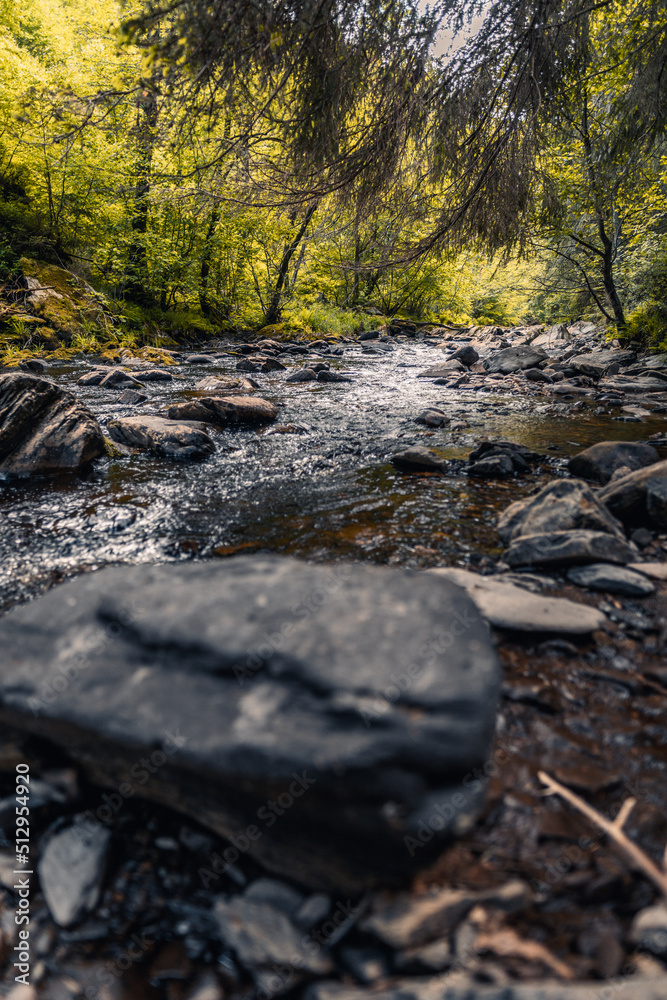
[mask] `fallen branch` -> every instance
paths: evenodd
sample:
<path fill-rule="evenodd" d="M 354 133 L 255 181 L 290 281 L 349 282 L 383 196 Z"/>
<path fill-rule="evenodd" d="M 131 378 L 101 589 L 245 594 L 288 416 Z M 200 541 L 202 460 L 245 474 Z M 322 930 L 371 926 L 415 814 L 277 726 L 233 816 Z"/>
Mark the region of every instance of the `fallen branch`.
<path fill-rule="evenodd" d="M 658 888 L 667 899 L 667 870 L 661 870 L 641 848 L 628 838 L 623 829 L 636 802 L 632 797 L 623 803 L 615 820 L 611 821 L 577 795 L 541 770 L 537 776 L 547 788 L 547 795 L 557 794 L 582 813 L 593 823 L 603 830 L 626 856 L 636 868 L 642 871 Z"/>

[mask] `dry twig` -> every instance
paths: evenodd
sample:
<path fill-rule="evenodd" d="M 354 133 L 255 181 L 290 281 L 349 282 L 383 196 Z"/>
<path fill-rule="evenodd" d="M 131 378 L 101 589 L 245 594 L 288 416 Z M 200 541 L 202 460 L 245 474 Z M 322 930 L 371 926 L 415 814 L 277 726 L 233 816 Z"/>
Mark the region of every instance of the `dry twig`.
<path fill-rule="evenodd" d="M 635 798 L 630 798 L 625 801 L 614 820 L 610 821 L 576 794 L 541 770 L 537 776 L 547 788 L 547 795 L 557 794 L 582 813 L 593 823 L 604 831 L 637 869 L 641 869 L 667 899 L 667 870 L 661 870 L 641 848 L 628 838 L 623 829 L 636 802 Z"/>

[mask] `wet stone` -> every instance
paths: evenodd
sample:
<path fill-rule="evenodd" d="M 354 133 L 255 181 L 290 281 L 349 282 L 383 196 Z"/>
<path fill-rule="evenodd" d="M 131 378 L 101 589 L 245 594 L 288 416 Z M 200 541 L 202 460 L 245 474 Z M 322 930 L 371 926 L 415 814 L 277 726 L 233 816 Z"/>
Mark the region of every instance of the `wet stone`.
<path fill-rule="evenodd" d="M 118 403 L 126 405 L 136 405 L 145 402 L 149 397 L 145 394 L 132 389 L 125 389 L 118 398 Z"/>
<path fill-rule="evenodd" d="M 610 482 L 598 492 L 597 497 L 615 516 L 625 524 L 629 524 L 633 526 L 646 526 L 649 519 L 647 507 L 647 485 L 650 481 L 667 478 L 667 461 L 661 461 L 645 468 L 639 469 L 614 482 Z"/>
<path fill-rule="evenodd" d="M 184 421 L 179 422 L 162 417 L 145 415 L 140 417 L 125 417 L 110 421 L 106 427 L 113 441 L 135 448 L 152 452 L 162 457 L 183 460 L 205 458 L 216 450 L 213 441 L 205 431 L 198 427 Z"/>
<path fill-rule="evenodd" d="M 20 477 L 78 470 L 104 453 L 104 440 L 101 428 L 92 413 L 70 392 L 62 389 L 51 381 L 26 373 L 0 374 L 0 477 Z"/>
<path fill-rule="evenodd" d="M 310 368 L 306 368 L 295 372 L 286 378 L 285 382 L 292 383 L 301 383 L 316 380 L 317 376 L 316 372 Z"/>
<path fill-rule="evenodd" d="M 434 409 L 427 409 L 414 419 L 416 423 L 423 424 L 430 427 L 440 427 L 445 426 L 450 423 L 450 419 L 442 410 Z"/>
<path fill-rule="evenodd" d="M 533 382 L 540 383 L 552 383 L 553 379 L 550 374 L 537 368 L 529 368 L 524 371 L 524 377 Z"/>
<path fill-rule="evenodd" d="M 479 353 L 469 344 L 468 344 L 461 347 L 455 351 L 450 360 L 458 360 L 467 368 L 469 368 L 479 360 Z"/>
<path fill-rule="evenodd" d="M 467 474 L 470 476 L 487 479 L 499 479 L 506 478 L 512 475 L 515 470 L 514 465 L 510 456 L 506 454 L 490 454 L 470 464 L 466 469 Z"/>
<path fill-rule="evenodd" d="M 655 587 L 645 576 L 628 568 L 607 564 L 592 564 L 587 566 L 571 568 L 568 572 L 566 578 L 577 585 L 586 588 L 631 596 L 646 596 L 654 592 Z"/>
<path fill-rule="evenodd" d="M 273 422 L 279 413 L 278 407 L 261 397 L 239 396 L 225 397 L 203 397 L 174 405 L 168 408 L 165 415 L 170 420 L 179 421 L 203 421 L 223 427 L 246 426 L 255 426 Z"/>
<path fill-rule="evenodd" d="M 414 472 L 435 471 L 440 472 L 444 471 L 445 463 L 434 451 L 422 446 L 414 446 L 402 452 L 394 454 L 391 458 L 392 464 L 401 471 Z"/>

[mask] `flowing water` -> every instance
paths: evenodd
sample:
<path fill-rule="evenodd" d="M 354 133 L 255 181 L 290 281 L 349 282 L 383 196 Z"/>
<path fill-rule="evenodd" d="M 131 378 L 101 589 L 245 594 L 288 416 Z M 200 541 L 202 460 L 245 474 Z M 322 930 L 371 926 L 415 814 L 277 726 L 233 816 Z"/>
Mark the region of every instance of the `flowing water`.
<path fill-rule="evenodd" d="M 399 343 L 390 354 L 368 354 L 355 344 L 332 364 L 355 380 L 351 383 L 285 384 L 286 371 L 257 376 L 261 395 L 282 406 L 277 423 L 264 429 L 215 432 L 216 454 L 202 462 L 179 463 L 145 454 L 99 460 L 85 476 L 0 483 L 0 604 L 8 604 L 70 574 L 112 563 L 219 557 L 242 551 L 271 551 L 324 560 L 341 558 L 408 565 L 468 563 L 499 552 L 494 526 L 498 510 L 555 474 L 566 455 L 605 438 L 642 439 L 666 427 L 663 416 L 633 424 L 594 414 L 591 404 L 573 414 L 549 394 L 510 395 L 491 383 L 484 391 L 450 390 L 415 377 L 423 369 L 443 359 L 441 351 L 422 341 Z M 510 482 L 483 482 L 462 475 L 406 474 L 395 471 L 389 461 L 391 454 L 414 444 L 428 445 L 445 457 L 465 457 L 479 440 L 490 435 L 520 442 L 550 457 L 536 473 Z M 119 391 L 74 385 L 90 363 L 76 362 L 50 367 L 49 373 L 62 386 L 71 386 L 103 422 L 114 416 L 156 412 L 169 403 L 207 394 L 192 388 L 204 376 L 237 377 L 237 357 L 229 355 L 210 365 L 182 365 L 172 368 L 173 382 L 146 383 L 149 400 L 141 407 L 119 406 Z M 426 407 L 439 404 L 461 428 L 429 431 L 413 419 Z"/>

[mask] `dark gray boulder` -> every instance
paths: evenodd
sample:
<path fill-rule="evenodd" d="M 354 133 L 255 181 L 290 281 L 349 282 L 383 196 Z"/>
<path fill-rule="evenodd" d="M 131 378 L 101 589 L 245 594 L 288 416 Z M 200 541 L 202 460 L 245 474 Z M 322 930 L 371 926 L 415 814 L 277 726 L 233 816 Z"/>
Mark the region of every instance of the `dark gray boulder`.
<path fill-rule="evenodd" d="M 613 441 L 602 441 L 571 457 L 568 462 L 568 469 L 573 475 L 602 484 L 607 483 L 617 469 L 626 466 L 633 471 L 655 463 L 659 461 L 659 454 L 651 445 L 635 442 Z"/>
<path fill-rule="evenodd" d="M 576 585 L 599 591 L 622 594 L 628 596 L 642 597 L 654 593 L 655 587 L 645 575 L 628 568 L 609 564 L 601 563 L 584 566 L 574 567 L 568 571 L 567 578 Z"/>
<path fill-rule="evenodd" d="M 472 345 L 466 344 L 454 352 L 450 360 L 458 360 L 467 368 L 468 368 L 475 364 L 479 359 L 479 354 Z"/>
<path fill-rule="evenodd" d="M 543 350 L 527 345 L 520 345 L 495 352 L 483 362 L 485 368 L 488 373 L 510 374 L 536 367 L 543 361 L 547 359 L 547 355 Z"/>
<path fill-rule="evenodd" d="M 165 415 L 171 420 L 189 420 L 209 422 L 222 427 L 247 426 L 255 426 L 273 422 L 280 411 L 276 405 L 260 397 L 244 396 L 240 395 L 227 397 L 203 397 L 176 404 L 166 410 Z"/>
<path fill-rule="evenodd" d="M 299 383 L 311 381 L 315 381 L 317 377 L 317 373 L 311 368 L 305 368 L 297 371 L 287 377 L 285 381 L 289 383 Z"/>
<path fill-rule="evenodd" d="M 505 543 L 522 535 L 559 531 L 582 530 L 609 532 L 625 540 L 625 536 L 622 526 L 596 498 L 589 486 L 581 480 L 554 480 L 535 495 L 511 504 L 498 518 L 497 531 Z"/>
<path fill-rule="evenodd" d="M 637 549 L 619 537 L 603 532 L 584 530 L 574 530 L 522 535 L 513 540 L 504 554 L 504 560 L 510 567 L 535 566 L 554 567 L 603 562 L 626 564 L 634 560 L 637 555 Z"/>
<path fill-rule="evenodd" d="M 487 479 L 493 479 L 506 478 L 514 473 L 514 466 L 510 456 L 503 453 L 497 454 L 489 454 L 469 465 L 466 469 L 466 473 L 470 476 Z"/>
<path fill-rule="evenodd" d="M 158 416 L 142 416 L 136 417 L 126 417 L 110 421 L 108 425 L 109 434 L 113 441 L 135 448 L 152 452 L 160 456 L 180 460 L 205 458 L 215 450 L 214 443 L 205 430 L 184 421 L 178 422 Z"/>
<path fill-rule="evenodd" d="M 463 780 L 485 763 L 493 733 L 500 674 L 487 629 L 476 607 L 458 586 L 430 575 L 355 565 L 316 566 L 285 558 L 248 556 L 204 563 L 112 567 L 68 582 L 0 619 L 3 668 L 0 677 L 0 723 L 39 735 L 63 747 L 94 783 L 148 798 L 193 816 L 232 841 L 225 864 L 248 852 L 269 869 L 316 888 L 355 891 L 371 884 L 400 882 L 431 862 L 451 836 L 471 828 L 481 805 L 483 782 Z M 214 884 L 221 870 L 212 863 L 202 877 Z"/>
<path fill-rule="evenodd" d="M 417 472 L 432 471 L 443 472 L 446 463 L 433 451 L 423 446 L 414 446 L 395 454 L 391 458 L 392 463 L 398 470 L 409 472 Z"/>
<path fill-rule="evenodd" d="M 77 470 L 104 454 L 104 440 L 102 431 L 95 417 L 71 392 L 62 389 L 53 382 L 27 373 L 11 373 L 0 376 L 0 477 L 21 477 Z"/>

